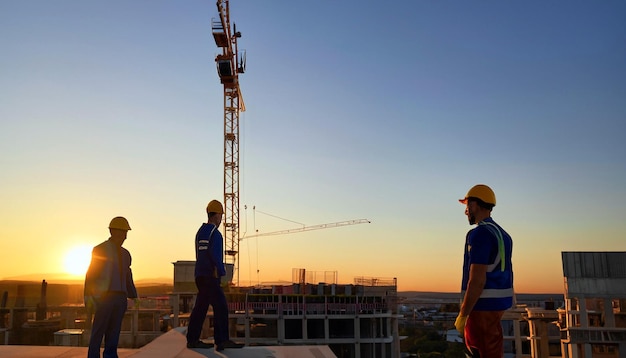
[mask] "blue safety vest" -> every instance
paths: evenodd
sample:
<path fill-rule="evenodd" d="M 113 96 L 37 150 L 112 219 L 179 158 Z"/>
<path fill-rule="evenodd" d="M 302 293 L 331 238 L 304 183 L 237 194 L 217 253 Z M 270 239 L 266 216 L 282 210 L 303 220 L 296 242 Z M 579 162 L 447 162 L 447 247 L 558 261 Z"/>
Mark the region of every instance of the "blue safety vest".
<path fill-rule="evenodd" d="M 485 286 L 478 301 L 473 310 L 484 311 L 506 310 L 512 306 L 514 293 L 513 288 L 513 276 L 511 259 L 512 247 L 512 241 L 509 235 L 490 218 L 480 221 L 477 227 L 470 231 L 467 237 L 463 279 L 462 286 L 462 296 L 464 296 L 469 276 L 469 268 L 472 262 L 471 244 L 477 240 L 491 240 L 493 243 L 488 254 L 491 260 L 487 265 L 486 281 Z M 486 255 L 486 251 L 479 254 Z"/>

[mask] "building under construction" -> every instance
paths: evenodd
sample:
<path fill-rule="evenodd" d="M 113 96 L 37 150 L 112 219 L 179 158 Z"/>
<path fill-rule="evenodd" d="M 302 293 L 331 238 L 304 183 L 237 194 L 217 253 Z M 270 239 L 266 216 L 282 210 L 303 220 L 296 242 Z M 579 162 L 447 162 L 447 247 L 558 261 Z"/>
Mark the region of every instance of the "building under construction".
<path fill-rule="evenodd" d="M 318 274 L 301 269 L 294 269 L 292 283 L 288 285 L 273 285 L 250 287 L 231 287 L 226 293 L 229 308 L 230 334 L 233 339 L 244 343 L 248 346 L 327 345 L 337 357 L 360 357 L 367 358 L 400 356 L 399 347 L 397 304 L 397 282 L 395 278 L 355 278 L 353 284 L 336 284 L 336 273 L 329 272 Z M 179 261 L 174 263 L 174 290 L 172 294 L 173 326 L 185 326 L 194 303 L 197 292 L 194 281 L 194 261 Z M 212 338 L 212 312 L 209 311 L 201 338 Z M 310 282 L 311 279 L 324 277 L 327 282 Z"/>
<path fill-rule="evenodd" d="M 561 329 L 561 344 L 564 357 L 578 358 L 601 357 L 626 357 L 626 252 L 562 252 L 563 271 L 565 282 L 565 308 L 559 310 L 559 325 Z"/>
<path fill-rule="evenodd" d="M 402 316 L 397 310 L 397 283 L 395 279 L 355 278 L 352 284 L 337 284 L 335 272 L 316 273 L 294 268 L 291 284 L 248 287 L 230 287 L 228 292 L 231 338 L 246 343 L 245 351 L 265 347 L 328 346 L 337 357 L 400 357 L 398 327 Z M 520 305 L 507 311 L 502 321 L 505 334 L 505 358 L 545 358 L 552 357 L 575 358 L 626 358 L 626 252 L 562 252 L 565 287 L 563 306 L 527 307 Z M 0 311 L 0 356 L 26 356 L 27 346 L 48 345 L 76 346 L 78 352 L 86 352 L 89 328 L 85 321 L 85 310 L 82 304 L 61 304 L 53 299 L 46 303 L 45 289 L 56 286 L 43 284 L 40 298 L 37 284 L 28 290 L 18 287 L 14 306 L 4 293 Z M 142 297 L 140 308 L 129 306 L 122 329 L 120 347 L 136 348 L 159 339 L 164 332 L 184 329 L 197 295 L 193 277 L 194 261 L 179 261 L 174 264 L 173 291 L 168 295 L 162 292 L 150 297 Z M 209 310 L 201 338 L 210 338 L 212 334 L 212 312 Z M 181 351 L 186 350 L 183 337 L 178 339 Z"/>

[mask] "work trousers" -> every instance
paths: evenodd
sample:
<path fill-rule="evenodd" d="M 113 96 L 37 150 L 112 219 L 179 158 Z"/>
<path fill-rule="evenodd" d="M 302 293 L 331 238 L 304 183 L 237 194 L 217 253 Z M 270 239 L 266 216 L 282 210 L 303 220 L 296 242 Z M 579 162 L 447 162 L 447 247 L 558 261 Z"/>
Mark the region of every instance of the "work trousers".
<path fill-rule="evenodd" d="M 104 347 L 103 358 L 118 358 L 117 351 L 123 318 L 127 308 L 127 296 L 125 292 L 105 292 L 96 302 L 96 309 L 91 330 L 88 352 L 88 358 L 99 358 L 102 340 L 104 337 Z"/>
<path fill-rule="evenodd" d="M 228 324 L 228 308 L 226 298 L 220 284 L 220 278 L 204 276 L 198 276 L 195 281 L 198 292 L 194 306 L 190 316 L 187 333 L 187 343 L 196 343 L 200 338 L 202 327 L 208 311 L 209 305 L 213 306 L 214 318 L 214 343 L 219 344 L 229 340 Z"/>
<path fill-rule="evenodd" d="M 504 353 L 503 346 L 503 332 L 501 323 L 501 319 L 504 311 L 472 311 L 467 319 L 464 332 L 465 344 L 470 351 L 477 353 L 480 358 L 502 358 Z"/>

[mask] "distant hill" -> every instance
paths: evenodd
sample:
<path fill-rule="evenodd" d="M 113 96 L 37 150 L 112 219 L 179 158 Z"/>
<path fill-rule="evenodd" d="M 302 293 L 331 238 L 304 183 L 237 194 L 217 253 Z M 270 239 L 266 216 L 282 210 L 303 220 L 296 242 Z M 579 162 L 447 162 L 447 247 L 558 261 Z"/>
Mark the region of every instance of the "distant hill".
<path fill-rule="evenodd" d="M 2 278 L 0 282 L 5 281 L 35 282 L 41 283 L 45 279 L 47 283 L 62 284 L 84 284 L 84 276 L 80 276 L 63 273 L 49 273 L 47 274 L 32 274 L 9 277 Z M 140 286 L 160 285 L 162 284 L 173 285 L 173 278 L 167 277 L 160 277 L 158 278 L 135 279 L 135 285 Z"/>
<path fill-rule="evenodd" d="M 136 286 L 143 286 L 162 285 L 173 285 L 173 278 L 168 278 L 163 277 L 161 278 L 136 279 L 134 281 Z"/>
<path fill-rule="evenodd" d="M 44 280 L 49 283 L 62 284 L 70 284 L 83 283 L 84 277 L 62 273 L 50 273 L 46 274 L 30 274 L 3 278 L 0 282 L 7 281 L 35 282 L 41 283 Z"/>
<path fill-rule="evenodd" d="M 460 297 L 460 292 L 442 292 L 420 291 L 399 291 L 398 294 L 400 296 L 409 298 L 413 297 L 428 298 L 456 298 Z M 563 293 L 516 293 L 516 297 L 533 298 L 546 298 L 557 296 L 563 297 Z"/>
<path fill-rule="evenodd" d="M 66 303 L 83 303 L 83 278 L 77 279 L 65 274 L 35 274 L 9 278 L 0 281 L 0 296 L 6 291 L 8 294 L 7 305 L 12 307 L 19 293 L 25 297 L 26 306 L 35 306 L 39 300 L 41 295 L 41 283 L 45 279 L 47 283 L 47 297 L 49 305 L 56 305 Z M 458 303 L 460 299 L 460 293 L 456 292 L 403 291 L 399 291 L 398 295 L 401 300 L 426 303 Z M 173 280 L 169 278 L 136 279 L 135 283 L 140 297 L 166 295 L 173 291 Z M 534 304 L 542 302 L 553 301 L 557 303 L 562 302 L 564 298 L 562 293 L 533 293 L 529 294 L 520 293 L 516 294 L 518 303 L 529 303 Z"/>
<path fill-rule="evenodd" d="M 0 280 L 0 298 L 6 291 L 7 295 L 7 299 L 6 303 L 7 307 L 14 307 L 18 301 L 18 297 L 22 297 L 25 307 L 35 307 L 41 298 L 42 279 L 32 280 L 24 279 L 30 276 L 21 276 L 20 279 L 10 279 Z M 44 279 L 47 283 L 46 290 L 46 295 L 47 305 L 52 306 L 66 304 L 82 304 L 84 300 L 84 294 L 83 289 L 84 285 L 83 280 Z M 173 283 L 169 282 L 165 283 L 158 279 L 149 279 L 136 281 L 137 290 L 140 297 L 167 295 L 173 291 Z M 55 277 L 46 274 L 45 277 Z"/>
<path fill-rule="evenodd" d="M 461 293 L 437 292 L 404 291 L 403 291 L 398 293 L 399 298 L 406 300 L 407 303 L 435 304 L 454 303 L 460 303 Z M 553 302 L 557 307 L 562 306 L 564 299 L 564 293 L 516 293 L 516 298 L 517 304 L 525 304 L 529 306 L 543 306 L 545 302 Z"/>
<path fill-rule="evenodd" d="M 7 307 L 20 307 L 20 300 L 25 307 L 34 307 L 39 303 L 41 296 L 42 281 L 12 280 L 2 280 L 0 283 L 0 294 L 7 293 L 7 299 L 6 303 Z M 82 284 L 72 283 L 64 283 L 50 282 L 46 279 L 46 299 L 47 305 L 52 306 L 69 303 L 71 304 L 83 302 L 83 288 Z"/>

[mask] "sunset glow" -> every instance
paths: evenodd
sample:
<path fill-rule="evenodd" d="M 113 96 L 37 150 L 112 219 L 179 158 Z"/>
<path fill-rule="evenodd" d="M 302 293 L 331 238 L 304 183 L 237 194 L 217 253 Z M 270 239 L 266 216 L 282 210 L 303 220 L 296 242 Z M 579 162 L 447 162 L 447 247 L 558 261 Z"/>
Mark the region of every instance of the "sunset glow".
<path fill-rule="evenodd" d="M 109 221 L 123 215 L 132 228 L 122 246 L 132 255 L 132 278 L 146 282 L 173 282 L 173 262 L 196 260 L 195 239 L 198 228 L 207 221 L 206 203 L 218 198 L 227 210 L 219 229 L 224 239 L 225 261 L 236 264 L 236 283 L 260 285 L 300 280 L 294 272 L 336 272 L 337 284 L 354 284 L 357 277 L 397 279 L 398 291 L 460 292 L 466 236 L 471 227 L 459 201 L 475 183 L 489 184 L 498 199 L 491 217 L 512 236 L 515 293 L 564 292 L 562 252 L 624 251 L 626 234 L 626 106 L 625 23 L 626 1 L 534 2 L 399 1 L 385 7 L 374 1 L 336 1 L 330 8 L 311 1 L 231 1 L 229 10 L 237 22 L 239 51 L 245 49 L 250 61 L 239 83 L 246 108 L 234 124 L 235 108 L 216 68 L 215 53 L 223 53 L 212 34 L 212 18 L 218 15 L 214 1 L 18 1 L 0 1 L 0 149 L 0 218 L 0 280 L 83 281 L 93 248 L 109 239 Z M 295 229 L 366 218 L 370 223 L 302 232 Z M 252 237 L 253 233 L 285 231 L 289 234 Z"/>
<path fill-rule="evenodd" d="M 76 246 L 70 249 L 66 254 L 64 260 L 64 271 L 69 274 L 74 275 L 84 275 L 86 272 L 90 262 L 91 256 L 91 247 L 84 245 L 82 246 Z"/>

